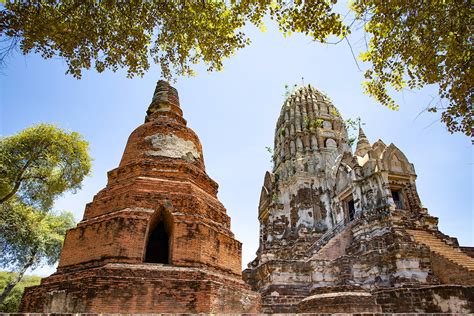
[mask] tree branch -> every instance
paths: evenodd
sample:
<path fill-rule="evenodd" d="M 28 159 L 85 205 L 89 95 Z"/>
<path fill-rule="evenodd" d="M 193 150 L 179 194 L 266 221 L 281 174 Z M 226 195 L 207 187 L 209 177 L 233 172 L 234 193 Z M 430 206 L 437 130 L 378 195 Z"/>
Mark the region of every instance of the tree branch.
<path fill-rule="evenodd" d="M 355 55 L 352 47 L 347 37 L 345 37 L 346 41 L 348 44 L 350 48 L 352 56 L 357 67 L 360 72 L 362 71 L 358 64 L 357 59 Z"/>
<path fill-rule="evenodd" d="M 32 160 L 30 158 L 24 166 L 23 166 L 18 175 L 15 181 L 15 184 L 11 192 L 10 192 L 0 199 L 0 204 L 4 203 L 5 202 L 13 196 L 18 190 L 23 180 L 23 175 L 24 173 L 31 163 Z"/>

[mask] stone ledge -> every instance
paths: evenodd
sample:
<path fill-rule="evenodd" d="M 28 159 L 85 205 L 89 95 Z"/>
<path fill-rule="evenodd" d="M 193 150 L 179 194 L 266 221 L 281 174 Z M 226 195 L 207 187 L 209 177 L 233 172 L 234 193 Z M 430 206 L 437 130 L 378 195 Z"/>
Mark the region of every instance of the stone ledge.
<path fill-rule="evenodd" d="M 241 316 L 239 315 L 248 316 L 264 316 L 268 315 L 277 316 L 290 316 L 294 315 L 311 316 L 326 316 L 335 315 L 348 316 L 352 315 L 357 316 L 408 316 L 414 315 L 427 316 L 456 315 L 463 315 L 458 313 L 333 313 L 335 314 L 327 313 L 252 313 L 213 313 L 209 314 L 205 313 L 0 313 L 0 316 L 133 316 L 180 316 L 187 315 L 185 316 L 200 315 L 227 316 Z"/>
<path fill-rule="evenodd" d="M 170 312 L 175 314 L 209 312 L 254 312 L 259 311 L 260 294 L 251 291 L 248 286 L 240 278 L 228 276 L 203 268 L 197 268 L 179 267 L 155 264 L 108 264 L 103 267 L 50 276 L 41 286 L 29 287 L 25 289 L 20 310 L 34 312 L 27 315 L 101 315 L 106 314 L 113 315 L 117 311 L 122 313 L 137 314 L 161 313 Z"/>

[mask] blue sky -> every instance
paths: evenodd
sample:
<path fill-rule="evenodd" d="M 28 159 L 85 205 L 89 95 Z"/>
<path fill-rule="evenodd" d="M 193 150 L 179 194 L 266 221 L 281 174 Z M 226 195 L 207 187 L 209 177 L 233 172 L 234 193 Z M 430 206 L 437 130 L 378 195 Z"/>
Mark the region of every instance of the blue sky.
<path fill-rule="evenodd" d="M 383 107 L 364 94 L 361 84 L 363 73 L 358 70 L 347 44 L 322 45 L 302 36 L 294 35 L 285 39 L 270 22 L 264 34 L 252 27 L 247 28 L 253 43 L 224 63 L 224 72 L 206 73 L 205 67 L 197 66 L 198 76 L 191 78 L 179 78 L 174 85 L 179 91 L 182 109 L 190 127 L 198 134 L 202 143 L 207 172 L 220 185 L 219 196 L 232 220 L 232 230 L 243 245 L 243 266 L 253 259 L 258 246 L 257 206 L 265 171 L 271 168 L 270 155 L 264 147 L 272 146 L 276 121 L 284 100 L 285 84 L 295 84 L 308 83 L 327 93 L 344 118 L 361 117 L 366 124 L 364 130 L 372 143 L 380 138 L 387 144 L 394 142 L 414 165 L 418 175 L 417 186 L 422 202 L 433 216 L 439 217 L 441 231 L 458 238 L 461 245 L 474 245 L 473 220 L 473 153 L 469 138 L 460 134 L 450 135 L 436 114 L 426 113 L 418 115 L 437 94 L 434 86 L 418 92 L 406 91 L 395 96 L 401 107 L 397 112 Z M 129 134 L 142 123 L 156 83 L 160 76 L 159 68 L 154 65 L 143 78 L 127 79 L 124 71 L 99 74 L 92 70 L 85 72 L 81 81 L 65 75 L 66 65 L 61 59 L 44 60 L 35 55 L 22 56 L 18 53 L 9 59 L 7 67 L 0 76 L 0 135 L 10 135 L 39 122 L 53 123 L 63 128 L 80 132 L 90 142 L 90 153 L 94 159 L 92 175 L 83 182 L 83 189 L 75 194 L 66 194 L 57 201 L 56 208 L 72 211 L 78 221 L 82 218 L 85 205 L 106 183 L 106 172 L 118 166 Z M 350 38 L 356 52 L 361 43 L 356 34 Z M 43 275 L 51 274 L 55 268 L 47 267 L 34 272 Z"/>

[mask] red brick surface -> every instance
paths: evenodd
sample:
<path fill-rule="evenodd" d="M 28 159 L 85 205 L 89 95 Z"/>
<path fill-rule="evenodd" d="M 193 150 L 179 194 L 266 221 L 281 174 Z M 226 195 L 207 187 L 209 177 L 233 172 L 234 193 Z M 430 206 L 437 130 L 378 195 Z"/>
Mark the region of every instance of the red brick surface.
<path fill-rule="evenodd" d="M 186 122 L 182 117 L 176 90 L 160 81 L 156 91 L 166 92 L 153 99 L 145 123 L 138 127 L 129 138 L 119 167 L 108 173 L 108 183 L 86 207 L 83 220 L 67 233 L 56 274 L 43 280 L 42 285 L 28 289 L 24 294 L 22 311 L 57 312 L 237 312 L 257 311 L 259 304 L 259 296 L 248 289 L 241 279 L 241 243 L 235 239 L 230 229 L 230 219 L 223 205 L 217 198 L 217 184 L 206 174 L 201 145 L 195 133 L 186 126 Z M 152 269 L 156 264 L 143 265 L 149 237 L 156 224 L 160 221 L 164 222 L 169 240 L 168 264 L 162 269 Z M 159 151 L 148 136 L 171 135 L 180 141 L 193 144 L 200 157 L 156 155 Z M 108 268 L 107 264 L 130 264 L 121 269 L 120 265 Z M 183 270 L 183 267 L 196 268 L 200 270 Z M 141 265 L 136 270 L 133 265 Z"/>
<path fill-rule="evenodd" d="M 73 313 L 77 312 L 112 313 L 212 313 L 258 312 L 258 294 L 248 290 L 242 281 L 216 273 L 212 273 L 204 269 L 175 267 L 158 264 L 129 265 L 123 264 L 110 264 L 101 267 L 63 274 L 56 274 L 44 280 L 40 286 L 27 288 L 22 304 L 22 311 L 35 312 L 61 312 Z"/>

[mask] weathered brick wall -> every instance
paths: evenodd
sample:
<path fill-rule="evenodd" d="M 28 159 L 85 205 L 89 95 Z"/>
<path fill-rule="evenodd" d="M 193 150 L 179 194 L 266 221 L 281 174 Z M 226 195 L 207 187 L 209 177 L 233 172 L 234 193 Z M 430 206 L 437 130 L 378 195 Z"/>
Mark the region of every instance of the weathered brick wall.
<path fill-rule="evenodd" d="M 217 267 L 224 271 L 240 276 L 241 274 L 241 243 L 234 239 L 218 231 L 214 228 L 194 220 L 193 222 L 177 222 L 175 226 L 173 237 L 172 264 L 179 266 L 189 266 L 204 265 L 212 267 Z"/>
<path fill-rule="evenodd" d="M 133 179 L 127 180 L 127 182 L 114 185 L 103 190 L 96 195 L 93 202 L 87 205 L 84 217 L 85 220 L 100 216 L 126 208 L 133 207 L 138 207 L 150 209 L 157 209 L 165 200 L 172 201 L 175 207 L 193 208 L 191 213 L 201 213 L 214 220 L 228 227 L 230 226 L 230 220 L 222 204 L 218 202 L 216 198 L 202 190 L 187 179 L 173 180 L 164 179 L 160 177 L 152 178 L 147 174 L 143 174 Z M 158 168 L 163 167 L 154 165 L 153 168 Z"/>
<path fill-rule="evenodd" d="M 343 257 L 335 260 L 335 265 L 340 260 L 347 260 L 351 266 L 350 269 L 351 273 L 347 276 L 346 282 L 352 280 L 370 289 L 382 287 L 388 287 L 405 285 L 436 284 L 438 281 L 431 271 L 430 254 L 429 250 L 422 245 L 415 244 L 411 239 L 399 226 L 395 219 L 390 216 L 377 219 L 369 219 L 368 222 L 357 225 L 352 229 L 354 238 L 352 243 L 346 250 L 347 257 Z"/>
<path fill-rule="evenodd" d="M 259 307 L 258 302 L 259 298 L 257 294 L 248 290 L 243 282 L 217 274 L 194 268 L 180 268 L 176 269 L 162 265 L 126 265 L 112 264 L 101 268 L 54 276 L 46 283 L 39 286 L 27 288 L 21 306 L 21 311 L 36 312 L 70 312 L 115 313 L 119 311 L 123 313 L 200 313 L 219 312 L 223 313 L 236 312 L 257 312 Z"/>
<path fill-rule="evenodd" d="M 364 218 L 353 226 L 349 226 L 318 251 L 317 255 L 307 260 L 270 260 L 253 269 L 245 270 L 244 279 L 255 289 L 260 289 L 262 296 L 262 303 L 263 311 L 272 312 L 296 312 L 293 292 L 295 288 L 327 287 L 332 286 L 338 287 L 346 284 L 357 284 L 370 291 L 379 289 L 403 286 L 422 286 L 439 283 L 439 280 L 433 272 L 430 251 L 426 246 L 415 243 L 405 231 L 398 218 L 394 218 L 382 211 L 373 214 L 374 218 Z M 338 305 L 334 301 L 333 308 L 337 309 Z M 299 300 L 309 295 L 308 293 Z"/>
<path fill-rule="evenodd" d="M 352 233 L 350 229 L 344 229 L 343 231 L 334 237 L 322 248 L 312 257 L 312 259 L 333 260 L 338 258 L 344 255 L 347 249 L 350 245 L 352 241 Z"/>
<path fill-rule="evenodd" d="M 243 290 L 241 286 L 230 286 L 225 283 L 211 282 L 210 285 L 211 290 L 210 301 L 210 313 L 222 314 L 249 313 L 257 313 L 261 311 L 260 302 L 260 295 L 247 289 L 246 286 Z"/>
<path fill-rule="evenodd" d="M 201 144 L 196 134 L 190 129 L 183 124 L 183 121 L 177 120 L 175 115 L 168 112 L 165 118 L 159 116 L 153 121 L 143 124 L 133 131 L 129 137 L 119 166 L 121 167 L 138 160 L 149 160 L 150 156 L 146 153 L 154 149 L 148 137 L 158 134 L 165 135 L 174 135 L 185 141 L 189 141 L 192 142 L 197 150 L 200 157 L 193 162 L 197 166 L 204 169 L 204 163 Z M 162 123 L 166 118 L 166 124 Z"/>
<path fill-rule="evenodd" d="M 79 269 L 111 262 L 134 263 L 142 263 L 144 256 L 147 228 L 151 214 L 142 210 L 126 210 L 99 221 L 88 221 L 71 230 L 67 234 L 59 265 L 59 271 L 70 269 Z M 174 223 L 172 238 L 171 263 L 178 266 L 205 266 L 216 267 L 224 271 L 237 275 L 241 274 L 241 243 L 216 229 L 203 223 L 188 220 L 184 222 L 177 218 Z"/>
<path fill-rule="evenodd" d="M 265 288 L 265 289 L 262 293 L 262 307 L 261 311 L 265 313 L 294 313 L 298 311 L 298 305 L 302 299 L 308 296 L 310 292 L 309 286 L 304 285 L 286 284 L 272 284 Z"/>
<path fill-rule="evenodd" d="M 216 199 L 217 184 L 208 177 L 204 170 L 203 160 L 197 160 L 193 163 L 185 159 L 177 159 L 166 157 L 147 156 L 147 151 L 153 149 L 146 137 L 176 131 L 175 135 L 192 141 L 202 159 L 202 151 L 196 135 L 178 121 L 173 121 L 166 115 L 141 126 L 132 133 L 125 151 L 120 167 L 110 172 L 108 185 L 95 196 L 93 202 L 87 205 L 83 221 L 77 227 L 68 233 L 59 265 L 60 269 L 74 265 L 79 268 L 102 262 L 140 263 L 144 257 L 150 218 L 153 212 L 166 206 L 172 217 L 170 263 L 180 266 L 207 266 L 241 276 L 241 243 L 234 239 L 234 235 L 230 230 L 230 220 L 223 205 Z M 128 213 L 123 209 L 134 210 Z"/>
<path fill-rule="evenodd" d="M 376 313 L 381 311 L 381 307 L 376 304 L 374 297 L 370 296 L 362 296 L 357 293 L 350 294 L 348 293 L 339 293 L 335 294 L 330 294 L 333 296 L 325 296 L 325 294 L 317 295 L 308 297 L 301 301 L 298 306 L 299 312 L 304 313 L 327 313 L 331 314 L 336 313 Z"/>
<path fill-rule="evenodd" d="M 95 262 L 102 263 L 108 262 L 141 263 L 143 258 L 143 252 L 145 243 L 146 231 L 150 214 L 142 210 L 127 209 L 122 211 L 98 220 L 81 223 L 75 228 L 68 231 L 65 240 L 59 264 L 59 270 L 74 265 L 90 265 Z"/>
<path fill-rule="evenodd" d="M 418 288 L 404 288 L 386 289 L 374 292 L 378 304 L 382 306 L 383 312 L 392 313 L 411 313 L 415 312 L 436 313 L 474 313 L 474 286 L 439 285 L 437 286 L 430 286 Z"/>
<path fill-rule="evenodd" d="M 470 271 L 466 269 L 431 251 L 431 258 L 432 268 L 434 273 L 440 280 L 444 284 L 453 284 L 470 285 L 474 285 L 474 272 Z"/>

